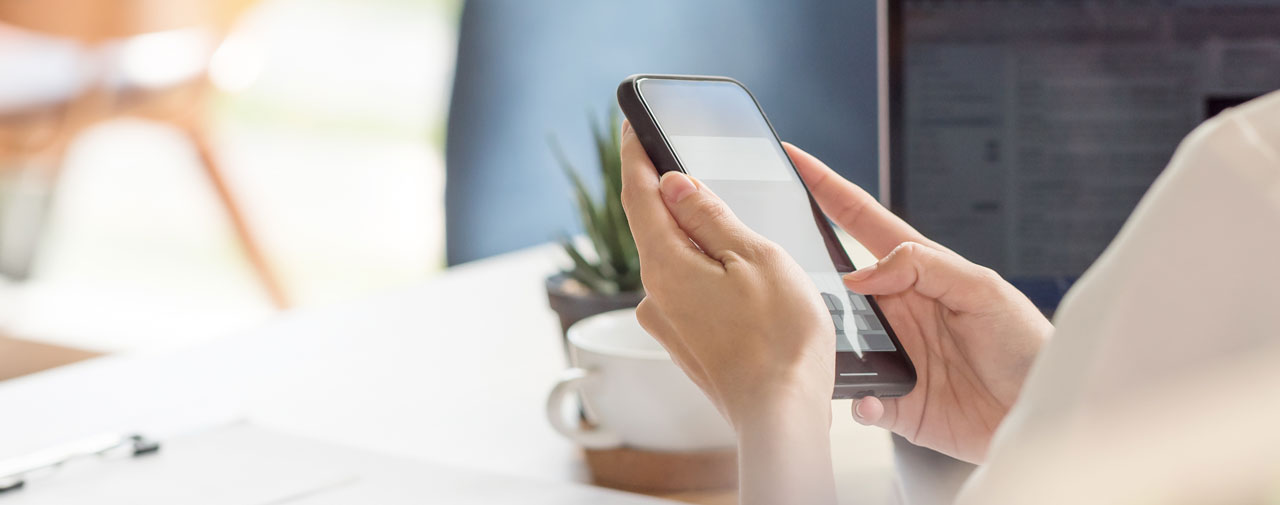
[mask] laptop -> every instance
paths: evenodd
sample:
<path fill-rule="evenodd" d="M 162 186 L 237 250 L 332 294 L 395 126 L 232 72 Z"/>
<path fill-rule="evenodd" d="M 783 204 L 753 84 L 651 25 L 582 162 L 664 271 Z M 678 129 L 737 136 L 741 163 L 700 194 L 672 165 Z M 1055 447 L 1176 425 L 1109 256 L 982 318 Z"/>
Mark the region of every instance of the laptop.
<path fill-rule="evenodd" d="M 994 268 L 1047 313 L 1052 313 L 1069 287 L 1102 253 L 1180 143 L 1201 121 L 1280 86 L 1280 2 L 1249 0 L 1092 1 L 880 0 L 880 181 L 882 202 L 926 235 L 978 263 Z"/>

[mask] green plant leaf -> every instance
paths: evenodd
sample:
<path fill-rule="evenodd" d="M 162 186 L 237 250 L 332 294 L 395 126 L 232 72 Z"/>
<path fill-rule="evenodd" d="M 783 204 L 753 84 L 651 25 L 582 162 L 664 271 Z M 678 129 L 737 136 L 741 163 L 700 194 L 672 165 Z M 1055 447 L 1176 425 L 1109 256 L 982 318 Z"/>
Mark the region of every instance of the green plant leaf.
<path fill-rule="evenodd" d="M 625 213 L 621 206 L 621 173 L 618 137 L 611 132 L 613 123 L 617 118 L 617 112 L 611 112 L 609 124 L 601 125 L 595 118 L 595 114 L 590 114 L 588 118 L 594 139 L 605 193 L 602 200 L 601 212 L 605 227 L 601 234 L 605 240 L 602 246 L 609 251 L 609 262 L 613 269 L 620 273 L 628 271 L 631 267 L 628 261 L 626 241 L 633 242 L 626 222 Z"/>
<path fill-rule="evenodd" d="M 551 137 L 549 141 L 555 155 L 571 182 L 578 204 L 579 217 L 585 232 L 595 248 L 596 254 L 602 263 L 613 265 L 610 256 L 611 251 L 601 246 L 604 240 L 605 227 L 600 216 L 589 190 L 576 169 L 564 153 L 556 138 Z"/>
<path fill-rule="evenodd" d="M 575 264 L 575 268 L 569 272 L 570 275 L 593 291 L 603 294 L 613 294 L 619 291 L 618 284 L 608 279 L 605 275 L 598 271 L 596 265 L 590 263 L 567 239 L 562 244 L 563 249 Z"/>
<path fill-rule="evenodd" d="M 567 273 L 594 291 L 605 294 L 641 289 L 639 255 L 621 201 L 622 178 L 621 173 L 619 115 L 618 109 L 612 109 L 605 124 L 600 124 L 596 115 L 588 113 L 588 121 L 601 177 L 603 193 L 599 199 L 595 198 L 575 166 L 571 163 L 554 136 L 550 137 L 549 142 L 555 157 L 571 183 L 581 223 L 595 253 L 596 261 L 589 260 L 568 238 L 562 244 L 575 265 Z"/>

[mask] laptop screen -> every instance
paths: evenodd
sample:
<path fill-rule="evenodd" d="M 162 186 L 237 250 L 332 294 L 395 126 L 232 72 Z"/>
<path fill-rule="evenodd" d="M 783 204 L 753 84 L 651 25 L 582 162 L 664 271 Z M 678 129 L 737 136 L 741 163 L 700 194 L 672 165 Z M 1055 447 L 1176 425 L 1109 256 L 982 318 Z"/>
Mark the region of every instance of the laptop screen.
<path fill-rule="evenodd" d="M 1087 1 L 889 0 L 887 8 L 890 205 L 925 234 L 976 262 L 996 269 L 1047 311 L 1052 311 L 1069 285 L 1099 256 L 1168 161 L 1181 139 L 1209 116 L 1280 87 L 1280 1 L 1172 0 Z"/>

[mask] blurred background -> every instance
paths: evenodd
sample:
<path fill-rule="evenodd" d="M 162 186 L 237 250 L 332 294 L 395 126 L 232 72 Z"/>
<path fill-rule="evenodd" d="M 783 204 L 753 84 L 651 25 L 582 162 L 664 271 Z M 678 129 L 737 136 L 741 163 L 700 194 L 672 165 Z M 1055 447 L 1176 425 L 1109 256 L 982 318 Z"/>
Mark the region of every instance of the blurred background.
<path fill-rule="evenodd" d="M 567 181 L 548 145 L 553 136 L 569 158 L 588 167 L 594 161 L 589 118 L 603 121 L 615 106 L 615 85 L 632 72 L 730 74 L 751 86 L 783 136 L 807 148 L 870 189 L 875 189 L 875 8 L 873 3 L 649 2 L 642 10 L 623 2 L 406 0 L 0 0 L 0 238 L 0 367 L 14 373 L 98 354 L 183 345 L 248 328 L 287 308 L 324 306 L 430 278 L 447 267 L 542 243 L 580 231 Z M 598 172 L 587 169 L 587 184 L 598 184 Z"/>
<path fill-rule="evenodd" d="M 594 191 L 601 187 L 591 128 L 615 110 L 615 86 L 633 72 L 731 75 L 751 87 L 782 138 L 801 146 L 874 194 L 878 194 L 876 2 L 675 1 L 473 0 L 0 0 L 0 345 L 37 342 L 99 354 L 185 344 L 244 329 L 291 307 L 318 308 L 423 281 L 453 266 L 549 242 L 582 231 L 568 180 L 550 146 L 557 142 Z M 1003 273 L 1047 311 L 1108 242 L 1183 136 L 1204 119 L 1277 87 L 1276 3 L 1181 1 L 1176 8 L 1144 3 L 1009 7 L 921 0 L 895 3 L 888 17 L 903 45 L 889 62 L 889 74 L 922 76 L 890 91 L 892 149 L 910 148 L 894 159 L 894 210 L 932 237 Z M 1058 38 L 1023 19 L 1087 30 L 1089 38 Z M 1138 136 L 1123 143 L 1094 142 L 1071 128 Z M 0 368 L 35 366 L 22 353 L 2 348 Z M 1060 198 L 1042 199 L 1036 188 L 1062 188 Z M 1134 57 L 1154 63 L 1138 68 L 1126 63 Z M 1018 95 L 1017 111 L 1000 105 Z"/>
<path fill-rule="evenodd" d="M 294 344 L 301 337 L 332 354 L 307 355 L 324 366 L 273 386 L 312 410 L 281 402 L 285 423 L 354 436 L 360 445 L 433 458 L 452 447 L 461 462 L 483 461 L 561 478 L 582 462 L 546 463 L 566 446 L 543 421 L 544 389 L 562 371 L 563 339 L 548 324 L 553 308 L 562 326 L 610 307 L 635 306 L 642 291 L 575 286 L 585 268 L 548 244 L 584 231 L 564 161 L 576 166 L 591 195 L 602 195 L 601 167 L 610 166 L 593 136 L 593 122 L 611 131 L 617 83 L 634 73 L 732 75 L 750 87 L 779 133 L 879 197 L 879 146 L 888 148 L 893 210 L 930 236 L 1004 274 L 1048 313 L 1117 231 L 1185 134 L 1216 113 L 1280 88 L 1280 4 L 1274 0 L 1035 2 L 904 0 L 886 3 L 888 139 L 878 138 L 877 2 L 813 0 L 467 0 L 0 0 L 0 381 L 104 354 L 146 353 L 195 344 L 259 327 L 290 345 L 262 355 L 264 363 L 317 350 Z M 843 486 L 868 503 L 889 502 L 893 486 L 886 434 L 844 423 L 836 443 L 862 446 L 836 465 Z M 958 486 L 964 479 L 922 452 L 910 457 L 938 469 L 920 480 Z M 438 416 L 431 402 L 404 402 L 408 394 L 452 399 L 468 416 Z M 350 339 L 369 346 L 338 375 L 328 367 Z M 477 374 L 470 360 L 483 355 L 499 374 Z M 604 258 L 591 258 L 617 278 L 629 272 Z M 297 311 L 278 328 L 263 323 Z"/>
<path fill-rule="evenodd" d="M 0 123 L 5 143 L 0 154 L 0 334 L 104 353 L 187 343 L 250 326 L 284 307 L 323 305 L 424 278 L 443 268 L 443 136 L 460 3 L 454 0 L 56 1 L 0 1 Z"/>

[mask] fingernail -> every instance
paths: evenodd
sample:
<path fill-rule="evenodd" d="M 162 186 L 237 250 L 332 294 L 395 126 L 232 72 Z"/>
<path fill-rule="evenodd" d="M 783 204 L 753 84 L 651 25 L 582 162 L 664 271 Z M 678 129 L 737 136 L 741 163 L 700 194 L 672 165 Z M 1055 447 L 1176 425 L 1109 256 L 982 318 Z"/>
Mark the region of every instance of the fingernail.
<path fill-rule="evenodd" d="M 879 264 L 872 264 L 872 265 L 845 275 L 843 278 L 848 281 L 857 282 L 867 279 L 874 273 L 878 265 Z"/>
<path fill-rule="evenodd" d="M 631 126 L 629 121 L 628 120 L 624 120 L 622 124 L 621 130 L 621 134 L 625 136 L 631 129 Z"/>
<path fill-rule="evenodd" d="M 660 190 L 665 200 L 671 204 L 677 203 L 689 195 L 699 190 L 691 179 L 683 173 L 672 171 L 663 175 L 660 181 Z"/>
<path fill-rule="evenodd" d="M 854 415 L 860 419 L 865 419 L 865 415 L 861 412 L 861 408 L 863 404 L 863 400 L 855 400 L 854 407 Z"/>

